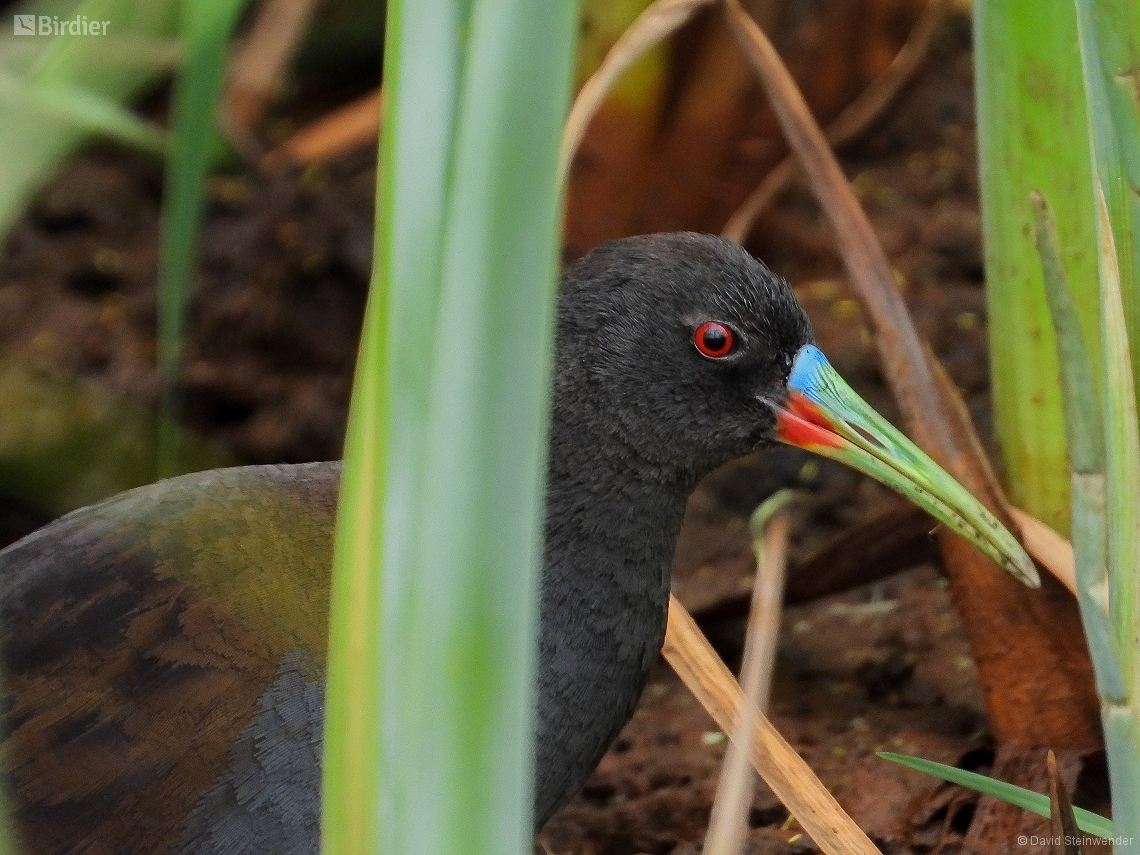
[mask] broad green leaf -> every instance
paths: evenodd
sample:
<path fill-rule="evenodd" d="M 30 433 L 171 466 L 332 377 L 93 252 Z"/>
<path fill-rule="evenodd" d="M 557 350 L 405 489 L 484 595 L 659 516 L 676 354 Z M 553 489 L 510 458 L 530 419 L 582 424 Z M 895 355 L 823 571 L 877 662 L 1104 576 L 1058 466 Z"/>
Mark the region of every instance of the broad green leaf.
<path fill-rule="evenodd" d="M 389 5 L 385 54 L 386 127 L 382 143 L 373 277 L 353 395 L 336 541 L 325 741 L 322 846 L 326 855 L 369 853 L 528 853 L 532 842 L 534 673 L 546 426 L 559 219 L 555 164 L 572 71 L 575 3 L 532 0 L 434 0 L 397 3 Z"/>
<path fill-rule="evenodd" d="M 1074 288 L 1079 322 L 1090 347 L 1099 346 L 1094 215 L 1087 202 L 1092 188 L 1081 67 L 1075 54 L 1076 18 L 1072 0 L 979 0 L 974 4 L 977 117 L 992 394 L 1005 483 L 1011 501 L 1065 534 L 1069 531 L 1069 480 L 1056 351 L 1033 235 L 1031 211 L 1025 202 L 1030 190 L 1037 189 L 1054 202 L 1060 232 L 1062 265 Z"/>

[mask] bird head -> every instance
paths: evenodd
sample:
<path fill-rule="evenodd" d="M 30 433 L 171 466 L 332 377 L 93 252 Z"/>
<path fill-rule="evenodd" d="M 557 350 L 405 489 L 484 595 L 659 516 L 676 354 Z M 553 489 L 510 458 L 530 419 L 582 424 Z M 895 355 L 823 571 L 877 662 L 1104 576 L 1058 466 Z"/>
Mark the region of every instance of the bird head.
<path fill-rule="evenodd" d="M 648 477 L 689 484 L 721 463 L 780 441 L 848 464 L 902 493 L 1027 584 L 1037 584 L 1036 570 L 1018 542 L 975 498 L 865 402 L 842 380 L 812 341 L 811 327 L 790 286 L 733 242 L 708 235 L 677 233 L 635 237 L 603 245 L 565 271 L 560 309 L 556 402 L 577 412 L 561 414 L 568 424 L 588 427 L 590 435 L 606 439 L 596 453 L 616 455 Z"/>

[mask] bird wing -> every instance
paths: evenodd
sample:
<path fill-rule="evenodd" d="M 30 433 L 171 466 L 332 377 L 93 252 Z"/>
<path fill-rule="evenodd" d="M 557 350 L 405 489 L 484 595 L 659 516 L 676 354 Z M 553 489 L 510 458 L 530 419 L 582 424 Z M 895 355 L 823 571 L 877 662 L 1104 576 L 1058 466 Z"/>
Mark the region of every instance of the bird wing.
<path fill-rule="evenodd" d="M 0 553 L 0 629 L 7 685 L 5 762 L 14 784 L 14 812 L 27 849 L 38 853 L 211 851 L 198 845 L 207 834 L 237 836 L 254 833 L 245 813 L 279 814 L 293 823 L 316 821 L 316 803 L 298 813 L 295 789 L 304 783 L 314 801 L 318 763 L 332 537 L 340 464 L 242 467 L 193 474 L 137 489 L 65 516 Z M 277 770 L 278 778 L 265 792 L 249 792 L 249 764 Z M 236 838 L 216 842 L 227 851 L 243 851 Z M 315 826 L 304 835 L 315 845 Z"/>

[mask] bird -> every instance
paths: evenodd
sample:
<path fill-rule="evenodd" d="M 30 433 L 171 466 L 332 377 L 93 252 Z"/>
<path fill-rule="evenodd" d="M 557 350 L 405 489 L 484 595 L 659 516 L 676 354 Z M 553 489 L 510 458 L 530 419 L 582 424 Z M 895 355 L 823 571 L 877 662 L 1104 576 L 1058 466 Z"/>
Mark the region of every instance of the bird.
<path fill-rule="evenodd" d="M 0 552 L 0 643 L 5 671 L 6 764 L 16 829 L 29 853 L 317 853 L 329 577 L 340 462 L 240 467 L 185 475 L 139 488 L 70 513 Z M 732 459 L 784 440 L 841 459 L 902 490 L 1015 573 L 1032 574 L 1028 557 L 988 512 L 846 387 L 813 344 L 809 322 L 790 285 L 732 241 L 690 232 L 633 237 L 604 244 L 565 269 L 561 280 L 552 386 L 540 613 L 534 817 L 538 828 L 581 788 L 620 729 L 630 718 L 664 638 L 672 556 L 688 496 L 703 475 Z"/>

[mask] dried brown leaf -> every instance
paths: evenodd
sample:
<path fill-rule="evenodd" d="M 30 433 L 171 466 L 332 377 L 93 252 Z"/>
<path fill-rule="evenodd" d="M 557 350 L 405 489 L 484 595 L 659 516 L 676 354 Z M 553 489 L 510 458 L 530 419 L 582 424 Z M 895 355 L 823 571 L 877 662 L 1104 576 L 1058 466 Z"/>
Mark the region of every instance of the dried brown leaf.
<path fill-rule="evenodd" d="M 758 565 L 750 610 L 740 679 L 746 700 L 745 709 L 725 756 L 710 817 L 704 850 L 707 855 L 738 855 L 742 850 L 747 823 L 747 812 L 752 799 L 753 781 L 747 750 L 742 749 L 755 725 L 755 715 L 767 711 L 781 617 L 789 531 L 789 513 L 778 509 L 762 526 L 762 531 L 754 533 Z"/>

